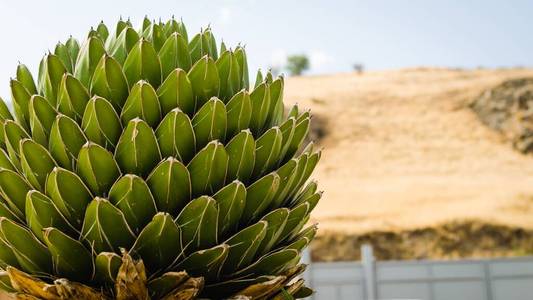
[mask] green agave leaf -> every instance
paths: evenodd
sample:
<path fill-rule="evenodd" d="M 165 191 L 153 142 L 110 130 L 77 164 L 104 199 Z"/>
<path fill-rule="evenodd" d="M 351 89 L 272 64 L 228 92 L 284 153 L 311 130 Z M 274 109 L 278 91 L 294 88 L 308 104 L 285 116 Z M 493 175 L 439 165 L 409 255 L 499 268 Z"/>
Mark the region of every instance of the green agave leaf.
<path fill-rule="evenodd" d="M 191 277 L 184 270 L 179 272 L 168 272 L 148 282 L 148 291 L 149 289 L 151 299 L 160 299 L 174 290 L 187 281 Z"/>
<path fill-rule="evenodd" d="M 201 149 L 209 142 L 213 140 L 225 141 L 227 120 L 225 104 L 217 98 L 213 97 L 201 107 L 192 120 L 192 123 L 196 138 L 196 143 L 197 149 Z"/>
<path fill-rule="evenodd" d="M 218 209 L 218 236 L 226 236 L 227 233 L 234 232 L 238 229 L 241 216 L 244 209 L 246 197 L 246 188 L 242 182 L 236 180 L 218 191 L 213 197 L 217 201 Z"/>
<path fill-rule="evenodd" d="M 319 151 L 312 154 L 310 154 L 306 164 L 306 167 L 302 176 L 302 178 L 299 184 L 301 186 L 305 183 L 312 173 L 319 161 L 321 157 L 321 151 Z"/>
<path fill-rule="evenodd" d="M 81 238 L 87 241 L 94 249 L 97 253 L 105 251 L 110 251 L 119 252 L 121 248 L 129 249 L 133 244 L 135 240 L 135 235 L 129 227 L 122 212 L 108 201 L 102 198 L 96 197 L 90 203 L 87 208 L 81 232 Z"/>
<path fill-rule="evenodd" d="M 186 41 L 188 41 L 188 37 L 187 33 L 186 28 L 182 20 L 178 21 L 177 21 L 173 18 L 167 22 L 163 27 L 164 33 L 167 37 L 174 33 L 178 33 L 182 36 L 183 36 Z"/>
<path fill-rule="evenodd" d="M 300 252 L 302 251 L 309 245 L 310 241 L 307 237 L 303 237 L 303 238 L 298 239 L 284 247 L 282 248 L 285 249 L 292 249 L 297 251 Z"/>
<path fill-rule="evenodd" d="M 6 149 L 5 138 L 4 125 L 4 121 L 2 120 L 0 120 L 0 149 Z"/>
<path fill-rule="evenodd" d="M 226 146 L 226 151 L 228 154 L 228 162 L 227 181 L 237 179 L 243 182 L 248 182 L 253 172 L 256 152 L 256 143 L 250 131 L 247 129 L 242 131 L 231 139 L 229 143 Z"/>
<path fill-rule="evenodd" d="M 13 120 L 13 115 L 12 117 L 11 113 L 4 100 L 0 97 L 0 121 L 11 120 Z"/>
<path fill-rule="evenodd" d="M 300 191 L 299 191 L 289 204 L 292 207 L 304 202 L 310 197 L 316 193 L 318 188 L 317 183 L 316 181 L 311 181 Z"/>
<path fill-rule="evenodd" d="M 62 167 L 70 170 L 74 170 L 76 165 L 78 155 L 81 148 L 87 141 L 87 139 L 78 124 L 72 119 L 64 115 L 58 115 L 51 127 L 48 148 L 50 153 L 57 163 Z"/>
<path fill-rule="evenodd" d="M 43 59 L 39 67 L 39 72 L 38 89 L 41 94 L 46 98 L 53 107 L 55 107 L 57 103 L 57 95 L 59 87 L 60 82 L 63 76 L 67 71 L 65 67 L 58 56 L 51 54 L 47 54 Z"/>
<path fill-rule="evenodd" d="M 8 293 L 15 293 L 16 291 L 16 289 L 11 285 L 11 281 L 9 276 L 7 272 L 3 271 L 0 271 L 0 290 L 1 290 Z"/>
<path fill-rule="evenodd" d="M 312 154 L 306 153 L 300 156 L 297 176 L 294 181 L 291 185 L 291 189 L 288 195 L 287 200 L 291 200 L 307 180 L 316 166 L 320 158 L 321 152 L 317 152 Z"/>
<path fill-rule="evenodd" d="M 106 52 L 103 43 L 101 39 L 96 37 L 89 37 L 85 42 L 81 48 L 77 57 L 76 66 L 74 72 L 74 76 L 80 80 L 85 87 L 89 87 L 91 80 L 97 65 L 101 58 Z"/>
<path fill-rule="evenodd" d="M 23 270 L 35 274 L 43 273 L 47 274 L 51 273 L 52 267 L 52 262 L 50 253 L 46 247 L 36 239 L 30 231 L 12 221 L 5 218 L 0 218 L 0 239 L 10 248 Z"/>
<path fill-rule="evenodd" d="M 138 254 L 142 259 L 147 269 L 151 272 L 155 272 L 169 267 L 172 262 L 182 255 L 181 236 L 180 228 L 174 222 L 169 214 L 160 212 L 156 214 L 153 218 L 140 233 L 131 250 Z"/>
<path fill-rule="evenodd" d="M 142 37 L 134 46 L 129 53 L 123 65 L 123 69 L 130 86 L 132 86 L 140 80 L 147 80 L 152 86 L 157 87 L 161 84 L 161 65 L 157 53 L 152 44 Z"/>
<path fill-rule="evenodd" d="M 137 118 L 130 121 L 120 138 L 115 151 L 115 159 L 120 167 L 124 172 L 138 175 L 144 177 L 148 175 L 155 165 L 157 165 L 161 160 L 161 156 L 156 137 L 151 127 L 143 120 Z"/>
<path fill-rule="evenodd" d="M 246 91 L 249 87 L 249 76 L 247 60 L 246 53 L 244 47 L 239 46 L 235 49 L 234 53 L 235 57 L 240 68 L 241 82 L 241 88 L 246 89 Z"/>
<path fill-rule="evenodd" d="M 88 91 L 78 79 L 69 74 L 65 74 L 62 79 L 59 89 L 58 96 L 58 111 L 65 115 L 70 117 L 79 122 L 82 119 L 85 108 L 88 102 L 90 97 Z"/>
<path fill-rule="evenodd" d="M 54 50 L 54 55 L 56 55 L 63 64 L 67 72 L 72 73 L 75 62 L 76 57 L 72 58 L 70 55 L 68 48 L 63 43 L 59 42 L 58 42 Z"/>
<path fill-rule="evenodd" d="M 266 83 L 262 83 L 253 90 L 250 95 L 251 102 L 252 108 L 252 116 L 250 122 L 250 128 L 255 135 L 259 135 L 266 123 L 270 106 L 271 99 L 270 96 L 270 90 Z"/>
<path fill-rule="evenodd" d="M 219 59 L 218 58 L 218 53 L 216 47 L 216 43 L 213 35 L 210 28 L 207 29 L 198 34 L 194 36 L 189 45 L 190 51 L 192 61 L 198 61 L 202 57 L 206 55 L 210 57 L 215 60 Z"/>
<path fill-rule="evenodd" d="M 296 120 L 294 117 L 290 117 L 292 118 L 289 118 L 284 122 L 279 127 L 282 133 L 282 145 L 279 156 L 279 162 L 277 163 L 281 163 L 286 155 L 287 152 L 290 146 L 290 143 L 293 137 L 296 125 Z"/>
<path fill-rule="evenodd" d="M 249 128 L 250 121 L 252 114 L 252 109 L 250 97 L 246 90 L 243 90 L 233 96 L 226 106 L 227 114 L 227 137 L 233 136 L 242 130 Z"/>
<path fill-rule="evenodd" d="M 261 69 L 258 69 L 256 76 L 254 87 L 255 90 L 260 84 L 261 84 L 265 82 L 265 79 L 263 77 L 263 73 L 262 75 Z"/>
<path fill-rule="evenodd" d="M 282 250 L 268 254 L 262 257 L 256 262 L 248 267 L 234 274 L 237 276 L 242 276 L 246 275 L 250 276 L 269 275 L 274 275 L 279 273 L 288 267 L 290 267 L 290 263 L 295 259 L 298 258 L 298 251 L 291 249 L 285 249 L 287 250 Z"/>
<path fill-rule="evenodd" d="M 129 87 L 121 66 L 114 58 L 106 54 L 101 59 L 96 66 L 90 87 L 91 94 L 100 96 L 110 101 L 116 111 L 121 111 L 122 108 L 129 94 Z"/>
<path fill-rule="evenodd" d="M 307 239 L 308 243 L 313 240 L 316 234 L 318 229 L 318 225 L 317 224 L 313 224 L 295 234 L 293 238 L 289 240 L 291 243 L 298 242 L 297 244 L 301 243 L 299 242 L 298 241 L 303 239 Z"/>
<path fill-rule="evenodd" d="M 131 229 L 136 233 L 140 232 L 145 225 L 149 223 L 152 217 L 157 213 L 157 209 L 155 201 L 146 182 L 141 178 L 135 175 L 128 174 L 115 182 L 111 188 L 109 194 L 109 201 L 123 212 L 125 218 Z"/>
<path fill-rule="evenodd" d="M 80 150 L 78 157 L 77 173 L 83 180 L 94 194 L 98 196 L 104 196 L 115 181 L 121 174 L 120 170 L 111 153 L 99 145 L 89 142 L 83 146 Z"/>
<path fill-rule="evenodd" d="M 132 27 L 132 25 L 130 21 L 129 20 L 125 21 L 121 20 L 123 19 L 121 17 L 117 23 L 116 28 L 114 34 L 114 36 L 115 38 L 119 36 L 122 31 L 127 27 Z"/>
<path fill-rule="evenodd" d="M 270 251 L 276 244 L 282 233 L 288 220 L 290 210 L 286 208 L 280 208 L 275 210 L 264 216 L 261 220 L 266 221 L 268 225 L 266 231 L 265 237 L 262 241 L 259 247 L 259 255 L 263 255 Z"/>
<path fill-rule="evenodd" d="M 29 105 L 29 109 L 30 125 L 33 139 L 37 142 L 44 146 L 48 146 L 48 137 L 52 124 L 54 121 L 57 113 L 53 107 L 49 104 L 47 100 L 42 97 L 38 95 L 34 95 L 31 99 Z"/>
<path fill-rule="evenodd" d="M 202 196 L 193 200 L 186 205 L 175 220 L 176 224 L 180 227 L 182 234 L 182 244 L 185 252 L 190 253 L 196 250 L 208 248 L 217 244 L 218 211 L 216 206 L 216 202 L 213 198 L 206 196 Z"/>
<path fill-rule="evenodd" d="M 86 207 L 93 197 L 90 191 L 80 178 L 74 173 L 62 168 L 54 168 L 48 177 L 46 184 L 46 193 L 51 199 L 55 206 L 68 221 L 71 224 L 77 228 L 81 228 L 81 227 L 85 213 Z"/>
<path fill-rule="evenodd" d="M 32 94 L 24 87 L 22 83 L 16 80 L 12 79 L 10 81 L 10 85 L 12 100 L 15 115 L 18 121 L 24 129 L 29 130 L 30 126 L 29 125 L 29 112 L 28 107 L 30 99 Z"/>
<path fill-rule="evenodd" d="M 27 192 L 31 190 L 31 186 L 27 183 L 25 179 L 16 172 L 5 169 L 0 169 L 0 194 L 4 200 L 8 203 L 9 207 L 13 213 L 15 213 L 19 218 L 23 218 L 24 216 L 26 197 Z"/>
<path fill-rule="evenodd" d="M 202 38 L 202 33 L 197 33 L 192 39 L 189 44 L 189 48 L 191 59 L 194 62 L 198 61 L 202 56 L 208 56 L 206 49 L 203 49 Z"/>
<path fill-rule="evenodd" d="M 15 171 L 17 171 L 15 167 L 11 161 L 8 154 L 4 149 L 0 149 L 0 168 L 8 169 L 9 170 L 17 172 Z"/>
<path fill-rule="evenodd" d="M 187 115 L 178 108 L 175 108 L 165 116 L 157 128 L 155 132 L 160 149 L 163 157 L 174 157 L 185 163 L 189 162 L 195 153 L 195 148 L 196 140 L 191 121 Z"/>
<path fill-rule="evenodd" d="M 268 119 L 271 121 L 266 123 L 268 127 L 274 126 L 281 123 L 283 116 L 285 108 L 283 103 L 283 99 L 284 81 L 283 77 L 280 77 L 275 80 L 269 85 L 270 92 L 271 104 L 269 108 Z"/>
<path fill-rule="evenodd" d="M 176 214 L 189 202 L 191 195 L 191 184 L 188 170 L 181 162 L 174 158 L 170 157 L 158 164 L 146 180 L 155 199 L 158 211 L 163 211 L 172 214 Z"/>
<path fill-rule="evenodd" d="M 284 205 L 291 200 L 294 195 L 296 194 L 299 189 L 301 179 L 305 170 L 309 154 L 304 153 L 297 158 L 293 158 L 297 164 L 294 170 L 287 187 L 285 188 L 288 190 L 286 195 L 282 198 L 285 198 L 281 201 L 281 205 Z"/>
<path fill-rule="evenodd" d="M 278 240 L 278 244 L 289 238 L 299 232 L 300 230 L 305 224 L 307 222 L 306 217 L 310 211 L 309 203 L 303 203 L 290 210 L 288 219 L 286 224 Z"/>
<path fill-rule="evenodd" d="M 203 32 L 202 37 L 202 44 L 207 45 L 207 49 L 209 56 L 216 60 L 218 59 L 218 53 L 216 43 L 214 36 L 210 27 L 209 27 Z"/>
<path fill-rule="evenodd" d="M 243 278 L 231 279 L 207 285 L 203 291 L 203 295 L 207 297 L 214 298 L 220 297 L 220 295 L 234 295 L 239 292 L 251 286 L 258 284 L 271 282 L 273 280 L 278 277 L 270 276 L 258 276 L 260 277 L 247 278 Z"/>
<path fill-rule="evenodd" d="M 24 223 L 22 219 L 21 218 L 25 216 L 20 216 L 16 215 L 13 211 L 9 206 L 9 204 L 2 199 L 0 197 L 0 217 L 4 217 L 18 223 Z M 0 262 L 1 260 L 1 254 L 0 256 Z M 1 265 L 0 267 L 1 269 Z"/>
<path fill-rule="evenodd" d="M 21 141 L 20 151 L 21 149 L 21 162 L 22 170 L 24 175 L 32 186 L 40 191 L 44 191 L 45 183 L 48 175 L 56 165 L 55 162 L 48 152 L 46 148 L 32 140 L 26 139 Z"/>
<path fill-rule="evenodd" d="M 161 47 L 162 47 L 166 40 L 166 36 L 162 27 L 160 24 L 154 23 L 155 24 L 151 24 L 142 30 L 142 36 L 152 43 L 153 44 L 156 51 L 160 51 Z"/>
<path fill-rule="evenodd" d="M 291 107 L 287 114 L 287 118 L 291 118 L 292 117 L 296 119 L 298 119 L 299 111 L 298 105 L 296 104 Z"/>
<path fill-rule="evenodd" d="M 277 164 L 279 160 L 279 156 L 281 149 L 282 138 L 282 134 L 281 130 L 277 127 L 273 127 L 267 131 L 256 141 L 255 156 L 255 165 L 252 177 L 256 178 L 272 170 Z"/>
<path fill-rule="evenodd" d="M 37 94 L 37 88 L 35 84 L 35 82 L 31 73 L 27 67 L 27 66 L 23 64 L 19 64 L 17 67 L 16 76 L 16 78 L 21 85 L 27 90 L 30 95 Z"/>
<path fill-rule="evenodd" d="M 70 36 L 65 43 L 65 45 L 69 53 L 69 54 L 73 61 L 75 63 L 78 56 L 80 50 L 80 46 L 78 41 L 74 38 L 71 36 Z M 75 64 L 74 63 L 73 68 L 75 68 Z"/>
<path fill-rule="evenodd" d="M 96 31 L 98 34 L 98 35 L 102 41 L 106 41 L 109 35 L 109 32 L 107 27 L 103 21 L 101 21 L 98 25 Z"/>
<path fill-rule="evenodd" d="M 7 151 L 12 162 L 16 168 L 20 170 L 20 142 L 22 139 L 29 138 L 29 136 L 23 128 L 19 124 L 15 122 L 7 119 L 4 123 L 4 129 L 6 145 Z"/>
<path fill-rule="evenodd" d="M 87 35 L 87 38 L 95 37 L 96 38 L 101 39 L 97 31 L 92 27 L 91 27 Z"/>
<path fill-rule="evenodd" d="M 290 147 L 289 145 L 285 155 L 285 159 L 289 159 L 293 157 L 300 147 L 308 133 L 310 124 L 310 118 L 308 113 L 304 113 L 301 117 L 296 120 L 296 125 L 293 136 L 290 141 Z"/>
<path fill-rule="evenodd" d="M 228 162 L 228 155 L 222 144 L 216 141 L 212 141 L 201 150 L 195 156 L 188 165 L 187 168 L 191 176 L 192 196 L 195 197 L 202 195 L 208 194 L 212 195 L 224 185 L 225 181 Z"/>
<path fill-rule="evenodd" d="M 209 249 L 196 251 L 182 261 L 176 268 L 180 270 L 185 270 L 192 276 L 204 276 L 207 282 L 212 282 L 217 280 L 220 276 L 222 266 L 228 255 L 229 245 L 222 244 Z"/>
<path fill-rule="evenodd" d="M 192 88 L 195 96 L 196 108 L 202 107 L 211 97 L 218 96 L 219 92 L 220 81 L 216 65 L 212 58 L 205 56 L 198 60 L 192 59 L 197 62 L 192 67 L 188 73 L 188 77 L 192 85 Z"/>
<path fill-rule="evenodd" d="M 0 235 L 0 268 L 4 269 L 10 266 L 20 269 L 20 266 L 18 262 L 17 258 L 13 252 L 10 248 L 10 245 L 5 242 L 4 241 L 1 237 L 1 232 Z M 0 216 L 0 220 L 4 219 Z M 2 286 L 0 286 L 1 290 Z"/>
<path fill-rule="evenodd" d="M 130 27 L 126 27 L 118 36 L 115 40 L 110 40 L 110 44 L 105 46 L 108 50 L 109 55 L 111 56 L 122 65 L 125 62 L 126 58 L 131 50 L 140 38 L 138 33 L 134 29 Z"/>
<path fill-rule="evenodd" d="M 60 213 L 54 205 L 51 199 L 39 191 L 34 190 L 27 192 L 25 209 L 26 219 L 26 223 L 27 225 L 37 238 L 44 242 L 43 235 L 43 229 L 49 227 L 54 227 L 70 235 L 74 236 L 75 230 Z"/>
<path fill-rule="evenodd" d="M 175 69 L 171 71 L 157 91 L 163 115 L 166 114 L 176 107 L 188 114 L 190 117 L 194 113 L 195 107 L 195 102 L 191 83 L 185 71 L 181 69 Z"/>
<path fill-rule="evenodd" d="M 88 139 L 108 149 L 114 149 L 122 132 L 122 126 L 119 117 L 111 104 L 103 98 L 96 96 L 89 100 L 83 115 L 81 126 Z"/>
<path fill-rule="evenodd" d="M 280 183 L 277 191 L 275 195 L 272 200 L 270 208 L 272 209 L 280 207 L 285 200 L 289 192 L 291 192 L 290 188 L 292 187 L 292 183 L 299 180 L 295 174 L 297 173 L 298 159 L 292 159 L 286 163 L 275 172 L 280 176 Z"/>
<path fill-rule="evenodd" d="M 162 46 L 159 51 L 159 56 L 161 61 L 163 78 L 167 78 L 172 71 L 178 68 L 182 69 L 186 71 L 190 70 L 192 64 L 187 41 L 183 36 L 178 33 L 172 33 L 166 40 Z"/>
<path fill-rule="evenodd" d="M 100 282 L 109 284 L 115 282 L 119 269 L 122 264 L 122 258 L 117 254 L 113 252 L 101 252 L 96 256 L 94 264 L 95 266 L 95 274 L 94 278 Z"/>
<path fill-rule="evenodd" d="M 273 75 L 271 70 L 270 68 L 266 74 L 265 79 L 265 80 L 270 86 L 273 82 Z"/>
<path fill-rule="evenodd" d="M 267 227 L 268 223 L 265 221 L 261 221 L 240 231 L 223 243 L 229 245 L 228 256 L 222 268 L 223 274 L 228 275 L 232 275 L 236 271 L 248 266 L 252 262 L 267 231 Z"/>
<path fill-rule="evenodd" d="M 270 173 L 255 182 L 247 188 L 247 195 L 245 208 L 241 220 L 241 224 L 248 224 L 256 219 L 269 207 L 274 196 L 279 186 L 280 177 L 275 173 Z"/>
<path fill-rule="evenodd" d="M 72 280 L 81 281 L 88 280 L 93 276 L 94 270 L 94 265 L 92 256 L 82 243 L 70 237 L 58 229 L 49 227 L 45 229 L 43 233 L 44 241 L 48 248 L 51 254 L 54 267 L 54 272 L 60 276 L 64 276 Z"/>
<path fill-rule="evenodd" d="M 226 45 L 222 39 L 220 48 L 219 53 L 222 55 L 227 49 Z"/>
<path fill-rule="evenodd" d="M 156 127 L 161 119 L 161 110 L 156 92 L 148 82 L 142 80 L 134 84 L 121 112 L 121 118 L 123 125 L 127 124 L 131 119 L 140 118 L 144 120 L 152 127 Z"/>
<path fill-rule="evenodd" d="M 220 95 L 222 99 L 226 102 L 235 94 L 241 89 L 241 82 L 240 67 L 232 51 L 225 51 L 216 62 L 216 65 L 219 73 L 220 83 Z"/>

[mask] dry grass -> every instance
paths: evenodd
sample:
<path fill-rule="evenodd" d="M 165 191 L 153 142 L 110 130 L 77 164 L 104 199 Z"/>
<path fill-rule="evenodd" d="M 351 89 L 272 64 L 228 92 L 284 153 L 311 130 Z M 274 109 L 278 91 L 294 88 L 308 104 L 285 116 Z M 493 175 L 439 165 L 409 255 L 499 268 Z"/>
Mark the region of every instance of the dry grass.
<path fill-rule="evenodd" d="M 390 232 L 399 234 L 419 229 L 436 228 L 444 224 L 472 220 L 479 223 L 528 230 L 533 229 L 533 157 L 519 154 L 497 133 L 485 127 L 468 107 L 469 102 L 483 91 L 508 79 L 533 76 L 533 70 L 524 69 L 464 71 L 460 70 L 419 68 L 413 69 L 327 76 L 288 78 L 286 86 L 286 103 L 298 102 L 301 106 L 309 108 L 325 123 L 327 133 L 321 143 L 325 151 L 315 175 L 325 193 L 312 218 L 320 224 L 322 234 L 336 232 L 349 235 L 373 232 Z"/>

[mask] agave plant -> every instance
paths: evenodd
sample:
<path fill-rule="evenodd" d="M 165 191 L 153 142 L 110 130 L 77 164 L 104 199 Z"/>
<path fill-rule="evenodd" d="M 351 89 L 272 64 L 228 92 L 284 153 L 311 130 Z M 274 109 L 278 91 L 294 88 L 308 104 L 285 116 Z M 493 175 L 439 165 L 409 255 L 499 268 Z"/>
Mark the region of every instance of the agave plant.
<path fill-rule="evenodd" d="M 210 27 L 190 39 L 182 22 L 174 19 L 164 22 L 145 19 L 139 31 L 134 29 L 129 21 L 120 21 L 111 33 L 103 22 L 91 30 L 82 46 L 72 37 L 42 59 L 36 84 L 27 67 L 21 64 L 11 82 L 14 118 L 4 102 L 0 101 L 0 287 L 21 299 L 191 299 L 199 298 L 276 299 L 307 297 L 311 292 L 297 276 L 306 269 L 300 262 L 300 254 L 316 234 L 316 225 L 306 226 L 311 212 L 320 198 L 316 182 L 307 182 L 320 157 L 320 152 L 302 143 L 309 129 L 310 115 L 294 107 L 286 113 L 283 103 L 283 79 L 259 72 L 254 86 L 250 87 L 245 49 L 241 45 L 229 50 L 222 42 L 219 51 Z"/>

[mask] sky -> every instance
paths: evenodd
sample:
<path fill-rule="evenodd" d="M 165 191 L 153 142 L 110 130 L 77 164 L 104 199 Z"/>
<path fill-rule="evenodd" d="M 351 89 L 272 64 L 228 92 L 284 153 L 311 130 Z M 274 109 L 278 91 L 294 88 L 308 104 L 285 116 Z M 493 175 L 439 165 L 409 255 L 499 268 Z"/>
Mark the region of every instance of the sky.
<path fill-rule="evenodd" d="M 268 1 L 248 0 L 187 1 L 175 0 L 150 1 L 122 0 L 50 0 L 46 1 L 0 0 L 0 92 L 0 96 L 9 101 L 9 78 L 14 76 L 18 60 L 36 72 L 40 58 L 59 41 L 64 41 L 71 35 L 79 39 L 84 39 L 90 27 L 95 26 L 102 20 L 113 28 L 119 17 L 129 18 L 137 29 L 145 15 L 152 19 L 167 19 L 173 15 L 183 18 L 190 36 L 210 24 L 218 41 L 222 38 L 229 47 L 240 42 L 246 45 L 251 74 L 258 68 L 282 67 L 288 54 L 305 54 L 310 58 L 311 66 L 308 74 L 325 74 L 351 71 L 354 64 L 359 63 L 369 70 L 378 70 L 422 66 L 455 67 L 463 68 L 533 66 L 533 40 L 531 36 L 533 1 L 427 0 L 376 0 L 360 1 L 272 0 Z"/>

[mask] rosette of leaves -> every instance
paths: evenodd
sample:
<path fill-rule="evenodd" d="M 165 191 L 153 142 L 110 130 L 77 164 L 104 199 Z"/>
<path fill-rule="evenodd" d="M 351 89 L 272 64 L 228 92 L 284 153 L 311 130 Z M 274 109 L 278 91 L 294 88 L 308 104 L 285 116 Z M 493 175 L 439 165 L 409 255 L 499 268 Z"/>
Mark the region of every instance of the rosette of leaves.
<path fill-rule="evenodd" d="M 321 155 L 312 145 L 302 145 L 309 128 L 310 114 L 294 107 L 286 113 L 283 104 L 283 79 L 259 72 L 254 87 L 249 84 L 246 53 L 242 46 L 228 50 L 223 43 L 218 48 L 210 27 L 190 38 L 182 21 L 152 22 L 146 19 L 136 31 L 129 22 L 120 20 L 112 32 L 102 23 L 90 31 L 86 40 L 80 45 L 73 37 L 60 44 L 41 61 L 36 82 L 26 66 L 20 64 L 11 85 L 14 115 L 0 102 L 0 287 L 22 299 L 186 299 L 205 298 L 264 299 L 308 296 L 311 292 L 297 277 L 306 267 L 300 263 L 300 253 L 315 236 L 316 225 L 307 226 L 309 216 L 321 196 L 316 183 L 308 180 Z"/>

